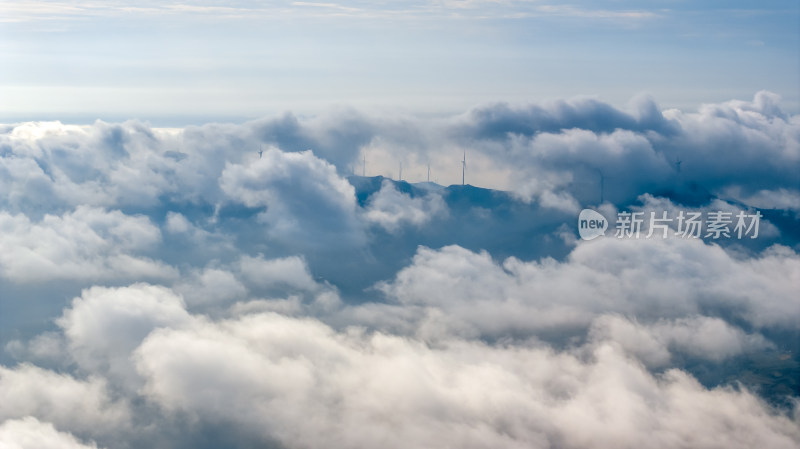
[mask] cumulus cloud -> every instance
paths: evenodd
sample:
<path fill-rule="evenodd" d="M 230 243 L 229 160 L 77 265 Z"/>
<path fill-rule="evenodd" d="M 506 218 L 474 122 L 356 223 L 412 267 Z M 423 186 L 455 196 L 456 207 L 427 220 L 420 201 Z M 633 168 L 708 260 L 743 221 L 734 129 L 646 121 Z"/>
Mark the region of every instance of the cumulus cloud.
<path fill-rule="evenodd" d="M 60 216 L 47 214 L 39 221 L 34 221 L 22 214 L 11 214 L 0 210 L 0 249 L 0 273 L 3 277 L 20 282 L 31 282 L 55 279 L 162 279 L 176 276 L 175 270 L 160 261 L 155 260 L 140 254 L 160 243 L 161 235 L 159 229 L 152 224 L 147 217 L 126 215 L 119 211 L 108 211 L 90 207 L 80 206 L 73 211 Z"/>
<path fill-rule="evenodd" d="M 0 170 L 8 174 L 6 187 L 15 193 L 3 198 L 4 202 L 10 210 L 28 213 L 58 211 L 79 205 L 108 206 L 113 204 L 143 206 L 157 204 L 159 196 L 174 189 L 174 184 L 169 181 L 170 173 L 179 168 L 176 161 L 158 156 L 164 147 L 174 146 L 174 141 L 168 132 L 158 132 L 139 122 L 131 121 L 121 124 L 109 124 L 99 121 L 90 126 L 64 125 L 58 122 L 44 122 L 24 123 L 14 126 L 9 133 L 0 136 L 0 143 L 5 150 L 0 161 Z"/>
<path fill-rule="evenodd" d="M 145 284 L 135 284 L 128 287 L 118 288 L 93 287 L 84 291 L 80 297 L 74 299 L 71 305 L 56 322 L 62 328 L 72 355 L 80 366 L 90 371 L 110 374 L 116 378 L 128 379 L 133 373 L 128 357 L 130 353 L 153 329 L 164 326 L 179 327 L 190 322 L 190 317 L 185 309 L 183 300 L 169 289 Z"/>
<path fill-rule="evenodd" d="M 748 195 L 742 195 L 741 189 L 734 187 L 722 192 L 726 197 L 730 197 L 753 207 L 761 209 L 773 209 L 794 211 L 796 213 L 800 212 L 800 191 L 795 191 L 783 188 L 772 190 L 761 189 Z"/>
<path fill-rule="evenodd" d="M 800 425 L 746 390 L 729 387 L 706 388 L 685 371 L 671 368 L 658 375 L 645 367 L 667 367 L 674 352 L 714 361 L 772 346 L 762 336 L 746 332 L 717 317 L 698 316 L 697 297 L 687 298 L 668 319 L 658 310 L 659 292 L 647 289 L 688 275 L 722 284 L 713 273 L 665 272 L 663 259 L 642 268 L 645 253 L 666 257 L 678 253 L 696 269 L 715 256 L 728 262 L 708 264 L 719 275 L 746 277 L 738 287 L 763 288 L 774 282 L 769 273 L 795 271 L 798 258 L 794 252 L 770 251 L 758 260 L 735 260 L 717 247 L 697 241 L 664 240 L 658 250 L 637 250 L 636 241 L 608 239 L 579 245 L 567 261 L 528 263 L 510 259 L 499 265 L 487 255 L 452 247 L 436 251 L 421 248 L 414 262 L 383 289 L 408 307 L 421 306 L 459 323 L 438 322 L 438 339 L 424 333 L 401 334 L 379 328 L 371 331 L 347 325 L 336 328 L 303 314 L 311 309 L 290 310 L 292 317 L 251 303 L 235 304 L 233 318 L 213 318 L 188 313 L 182 300 L 167 288 L 139 284 L 118 289 L 94 288 L 75 299 L 59 321 L 73 355 L 88 372 L 107 374 L 129 394 L 157 406 L 169 423 L 191 415 L 201 423 L 225 421 L 240 433 L 290 447 L 372 447 L 378 444 L 401 447 L 639 447 L 672 447 L 677 440 L 695 447 L 793 447 L 800 439 Z M 535 339 L 538 328 L 520 326 L 524 319 L 546 315 L 557 329 L 565 327 L 556 315 L 564 306 L 580 312 L 591 332 L 585 342 L 560 349 Z M 238 262 L 257 281 L 261 272 L 295 281 L 300 290 L 311 286 L 305 265 L 297 257 L 269 261 L 260 256 Z M 490 343 L 473 337 L 496 330 L 534 332 L 529 337 Z M 33 385 L 57 374 L 28 365 L 24 377 Z M 58 423 L 64 417 L 30 406 L 17 412 Z M 322 315 L 334 320 L 360 309 L 339 304 Z M 630 255 L 610 266 L 598 256 L 616 253 Z M 791 301 L 787 287 L 772 286 L 780 301 Z M 726 302 L 731 291 L 699 292 Z M 617 308 L 641 320 L 632 320 L 603 312 Z M 629 271 L 662 270 L 662 279 Z M 792 318 L 762 325 L 786 325 Z M 61 428 L 73 431 L 75 424 L 68 421 Z M 420 327 L 431 326 L 430 313 Z M 602 304 L 593 311 L 590 301 Z"/>
<path fill-rule="evenodd" d="M 624 112 L 608 104 L 592 98 L 580 98 L 554 101 L 543 105 L 512 105 L 501 103 L 479 106 L 460 117 L 458 131 L 479 138 L 504 138 L 510 135 L 533 135 L 541 133 L 556 133 L 562 130 L 577 128 L 599 133 L 609 133 L 619 129 L 635 131 L 655 131 L 664 134 L 669 134 L 677 131 L 677 123 L 664 117 L 652 98 L 641 96 L 632 100 L 634 113 Z"/>
<path fill-rule="evenodd" d="M 531 105 L 483 104 L 459 116 L 430 118 L 366 115 L 348 109 L 306 118 L 290 114 L 243 123 L 160 129 L 135 121 L 77 126 L 51 122 L 21 123 L 0 128 L 0 344 L 0 443 L 14 447 L 251 447 L 796 447 L 800 442 L 797 418 L 796 333 L 800 319 L 797 214 L 800 120 L 781 111 L 777 96 L 762 91 L 751 100 L 702 106 L 696 113 L 660 109 L 652 99 L 640 96 L 623 109 L 590 98 Z M 623 210 L 676 214 L 679 210 L 764 212 L 758 240 L 576 238 L 576 212 L 589 205 L 611 218 Z M 411 178 L 427 165 L 452 186 L 393 181 L 380 177 L 343 177 L 366 156 L 371 174 L 393 171 L 399 161 Z M 461 186 L 460 157 L 468 156 L 467 185 Z"/>
<path fill-rule="evenodd" d="M 194 230 L 194 227 L 191 222 L 189 222 L 185 216 L 179 213 L 170 211 L 167 216 L 165 227 L 170 233 L 186 233 Z"/>
<path fill-rule="evenodd" d="M 705 310 L 723 309 L 755 327 L 775 327 L 792 328 L 797 320 L 800 306 L 793 289 L 800 277 L 800 257 L 792 250 L 778 247 L 767 251 L 758 258 L 738 260 L 716 245 L 708 245 L 699 240 L 631 240 L 608 238 L 579 244 L 564 263 L 549 259 L 528 263 L 511 257 L 497 264 L 487 252 L 476 253 L 454 246 L 434 250 L 421 247 L 411 265 L 401 270 L 393 281 L 382 284 L 381 290 L 403 306 L 441 309 L 445 313 L 436 319 L 435 327 L 448 326 L 463 333 L 496 337 L 556 330 L 561 331 L 585 329 L 598 314 L 609 312 L 632 314 L 642 319 L 675 318 L 698 314 Z"/>
<path fill-rule="evenodd" d="M 702 192 L 719 192 L 734 185 L 747 192 L 764 189 L 785 188 L 794 182 L 800 161 L 797 117 L 789 117 L 780 110 L 778 97 L 768 92 L 758 92 L 752 101 L 737 101 L 705 106 L 695 113 L 674 110 L 660 111 L 652 100 L 644 98 L 634 100 L 628 113 L 594 100 L 575 100 L 517 107 L 500 104 L 479 107 L 462 116 L 453 124 L 452 133 L 471 147 L 490 155 L 495 164 L 512 168 L 510 188 L 528 196 L 547 190 L 568 192 L 583 203 L 599 203 L 600 177 L 605 179 L 605 198 L 617 203 L 631 201 L 644 191 L 682 193 L 686 196 L 699 197 Z"/>
<path fill-rule="evenodd" d="M 263 288 L 286 287 L 302 291 L 314 291 L 319 287 L 311 274 L 307 264 L 303 258 L 296 256 L 267 260 L 262 254 L 256 257 L 244 256 L 239 260 L 239 269 L 243 277 L 254 286 Z"/>
<path fill-rule="evenodd" d="M 425 224 L 437 216 L 447 214 L 447 207 L 441 196 L 436 193 L 431 193 L 422 197 L 413 198 L 407 194 L 400 192 L 390 181 L 384 181 L 379 191 L 371 196 L 365 215 L 366 219 L 379 225 L 391 232 L 396 232 L 404 222 L 418 226 Z"/>
<path fill-rule="evenodd" d="M 267 207 L 258 217 L 268 226 L 267 232 L 273 237 L 310 246 L 345 244 L 351 245 L 360 243 L 362 238 L 360 224 L 356 216 L 356 203 L 354 189 L 346 180 L 338 176 L 334 166 L 314 156 L 313 152 L 285 153 L 274 148 L 264 152 L 262 158 L 249 165 L 228 165 L 222 173 L 220 184 L 224 192 L 233 200 L 254 208 Z"/>
<path fill-rule="evenodd" d="M 212 267 L 207 267 L 201 270 L 197 268 L 183 277 L 176 286 L 176 290 L 191 304 L 196 305 L 206 305 L 218 303 L 225 303 L 245 297 L 247 290 L 232 272 L 224 269 Z"/>
<path fill-rule="evenodd" d="M 673 447 L 675 441 L 690 442 L 691 447 L 793 447 L 800 437 L 796 423 L 773 412 L 750 393 L 723 388 L 709 391 L 678 369 L 657 378 L 609 344 L 593 347 L 589 360 L 539 347 L 491 347 L 479 342 L 452 341 L 434 348 L 402 337 L 354 330 L 339 333 L 314 320 L 289 318 L 275 314 L 262 314 L 180 330 L 159 330 L 150 335 L 136 353 L 138 371 L 146 378 L 145 395 L 168 410 L 197 413 L 211 420 L 226 418 L 251 431 L 262 432 L 289 447 L 486 447 L 636 447 L 640 446 Z"/>
<path fill-rule="evenodd" d="M 102 377 L 94 376 L 86 380 L 80 380 L 68 375 L 58 373 L 27 364 L 23 364 L 14 368 L 0 367 L 0 392 L 4 398 L 0 406 L 0 422 L 33 416 L 56 425 L 60 429 L 65 429 L 87 435 L 97 435 L 107 431 L 112 432 L 124 431 L 130 424 L 130 411 L 125 401 L 118 401 L 113 399 L 106 382 Z"/>
<path fill-rule="evenodd" d="M 311 149 L 319 156 L 331 162 L 345 172 L 359 153 L 359 149 L 370 142 L 375 136 L 381 134 L 384 128 L 378 120 L 371 119 L 361 113 L 352 109 L 340 108 L 333 113 L 314 117 L 302 121 L 290 112 L 276 118 L 258 120 L 250 124 L 251 132 L 264 143 L 276 146 L 288 152 L 302 152 Z"/>
<path fill-rule="evenodd" d="M 463 151 L 469 150 L 471 184 L 511 190 L 529 200 L 555 198 L 586 204 L 599 202 L 601 176 L 605 181 L 605 198 L 616 203 L 632 201 L 643 192 L 679 194 L 696 201 L 706 194 L 738 189 L 744 199 L 763 191 L 785 191 L 784 198 L 798 193 L 794 177 L 800 163 L 799 119 L 780 110 L 780 98 L 769 92 L 758 92 L 752 100 L 705 105 L 695 112 L 662 109 L 649 97 L 636 97 L 624 110 L 594 99 L 581 98 L 528 105 L 491 104 L 479 106 L 459 116 L 425 120 L 411 116 L 365 115 L 353 110 L 338 110 L 303 119 L 290 114 L 236 125 L 211 124 L 178 130 L 155 129 L 134 120 L 117 125 L 99 122 L 89 126 L 64 125 L 56 122 L 21 123 L 0 132 L 2 187 L 7 194 L 2 200 L 10 212 L 62 212 L 81 204 L 103 207 L 155 207 L 164 199 L 215 205 L 231 199 L 220 189 L 220 177 L 228 165 L 250 165 L 267 145 L 293 154 L 312 150 L 315 156 L 332 164 L 339 174 L 348 173 L 368 155 L 370 174 L 393 173 L 399 160 L 408 162 L 408 174 L 428 163 L 434 172 L 455 183 L 461 172 L 455 169 Z M 419 180 L 424 179 L 423 170 L 416 170 Z"/>
<path fill-rule="evenodd" d="M 763 350 L 774 346 L 761 335 L 748 334 L 721 319 L 702 316 L 693 316 L 670 320 L 661 319 L 653 323 L 645 324 L 629 320 L 619 316 L 603 315 L 593 321 L 591 332 L 593 339 L 614 341 L 622 347 L 650 366 L 658 367 L 669 364 L 673 351 L 691 356 L 719 361 L 743 353 Z"/>
<path fill-rule="evenodd" d="M 13 340 L 7 343 L 5 349 L 14 359 L 40 363 L 44 365 L 55 363 L 65 364 L 71 361 L 63 336 L 56 332 L 45 332 L 26 342 L 19 340 Z"/>
<path fill-rule="evenodd" d="M 44 423 L 31 416 L 16 420 L 8 420 L 0 424 L 0 445 L 7 449 L 96 449 L 97 445 L 93 443 L 84 444 L 69 433 L 60 432 L 50 423 Z"/>

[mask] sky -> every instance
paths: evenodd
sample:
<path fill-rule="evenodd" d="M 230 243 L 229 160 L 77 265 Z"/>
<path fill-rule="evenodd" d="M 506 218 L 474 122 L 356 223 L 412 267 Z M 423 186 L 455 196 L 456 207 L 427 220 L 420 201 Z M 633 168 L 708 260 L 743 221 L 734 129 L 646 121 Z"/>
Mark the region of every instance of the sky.
<path fill-rule="evenodd" d="M 0 449 L 326 448 L 720 449 L 800 447 L 800 113 L 798 106 L 800 12 L 796 2 L 770 2 L 759 7 L 739 2 L 537 2 L 191 3 L 111 2 L 0 2 Z M 600 219 L 602 234 L 589 239 L 580 217 Z M 695 235 L 687 231 L 689 216 L 700 221 Z M 627 226 L 641 217 L 640 233 Z"/>
<path fill-rule="evenodd" d="M 619 1 L 555 3 L 528 1 L 360 2 L 342 3 L 310 2 L 94 2 L 0 1 L 0 120 L 9 121 L 49 118 L 88 124 L 98 118 L 113 121 L 136 118 L 163 126 L 212 121 L 239 121 L 287 111 L 311 115 L 338 105 L 407 111 L 420 114 L 454 113 L 487 101 L 532 102 L 589 95 L 620 106 L 639 93 L 651 94 L 664 106 L 692 110 L 705 103 L 748 98 L 764 88 L 781 95 L 789 112 L 800 109 L 798 6 L 794 1 L 746 2 L 672 1 L 648 2 Z"/>

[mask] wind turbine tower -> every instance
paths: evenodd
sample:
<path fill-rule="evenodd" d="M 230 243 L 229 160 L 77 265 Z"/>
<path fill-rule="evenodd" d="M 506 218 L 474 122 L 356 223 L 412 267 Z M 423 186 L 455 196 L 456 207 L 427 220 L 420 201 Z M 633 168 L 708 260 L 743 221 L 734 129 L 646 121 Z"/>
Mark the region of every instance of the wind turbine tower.
<path fill-rule="evenodd" d="M 604 185 L 605 177 L 602 171 L 598 168 L 595 169 L 599 175 L 600 185 L 600 203 L 601 205 L 604 201 Z"/>
<path fill-rule="evenodd" d="M 462 186 L 465 185 L 465 178 L 466 160 L 466 153 L 464 152 L 462 163 Z"/>

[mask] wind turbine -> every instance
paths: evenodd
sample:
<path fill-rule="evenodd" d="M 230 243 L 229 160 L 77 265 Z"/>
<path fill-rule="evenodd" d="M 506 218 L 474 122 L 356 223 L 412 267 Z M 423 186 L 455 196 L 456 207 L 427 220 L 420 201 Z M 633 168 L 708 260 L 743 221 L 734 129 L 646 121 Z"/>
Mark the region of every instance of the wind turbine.
<path fill-rule="evenodd" d="M 600 203 L 601 205 L 604 201 L 604 185 L 605 177 L 603 173 L 599 168 L 595 168 L 599 175 L 600 179 Z"/>
<path fill-rule="evenodd" d="M 676 158 L 675 167 L 676 165 L 676 170 L 679 174 L 681 171 L 681 165 L 682 161 Z"/>
<path fill-rule="evenodd" d="M 462 186 L 466 185 L 465 184 L 465 179 L 466 159 L 466 153 L 464 152 L 462 163 Z"/>
<path fill-rule="evenodd" d="M 430 183 L 430 171 L 431 173 L 430 167 L 430 163 L 428 163 L 427 168 L 427 182 Z"/>

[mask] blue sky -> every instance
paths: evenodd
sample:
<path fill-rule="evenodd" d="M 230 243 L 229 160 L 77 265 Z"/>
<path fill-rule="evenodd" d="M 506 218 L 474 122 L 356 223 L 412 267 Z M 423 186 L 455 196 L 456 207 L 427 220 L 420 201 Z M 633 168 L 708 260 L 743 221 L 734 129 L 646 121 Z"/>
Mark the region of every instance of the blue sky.
<path fill-rule="evenodd" d="M 163 124 L 257 117 L 287 110 L 312 114 L 336 104 L 367 108 L 397 108 L 418 113 L 448 113 L 461 111 L 475 104 L 494 101 L 527 102 L 589 95 L 621 106 L 638 93 L 650 93 L 662 107 L 695 108 L 702 103 L 749 98 L 762 88 L 781 95 L 786 112 L 798 111 L 800 68 L 800 13 L 796 2 L 698 2 L 678 1 L 636 2 L 622 1 L 554 3 L 532 1 L 352 2 L 98 2 L 2 1 L 0 11 L 0 119 L 118 120 L 135 117 Z"/>

